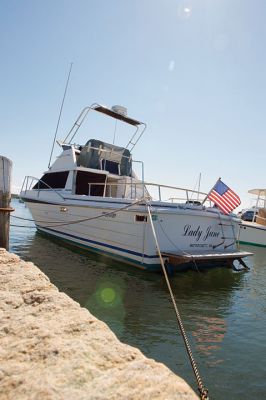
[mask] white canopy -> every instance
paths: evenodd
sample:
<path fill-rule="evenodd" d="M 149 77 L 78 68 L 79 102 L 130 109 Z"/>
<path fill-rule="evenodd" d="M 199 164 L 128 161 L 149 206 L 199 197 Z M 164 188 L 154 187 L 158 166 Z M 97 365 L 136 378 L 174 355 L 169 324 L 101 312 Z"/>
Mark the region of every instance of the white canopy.
<path fill-rule="evenodd" d="M 266 189 L 251 189 L 253 190 L 249 190 L 248 193 L 253 194 L 258 196 L 262 196 L 266 197 Z"/>

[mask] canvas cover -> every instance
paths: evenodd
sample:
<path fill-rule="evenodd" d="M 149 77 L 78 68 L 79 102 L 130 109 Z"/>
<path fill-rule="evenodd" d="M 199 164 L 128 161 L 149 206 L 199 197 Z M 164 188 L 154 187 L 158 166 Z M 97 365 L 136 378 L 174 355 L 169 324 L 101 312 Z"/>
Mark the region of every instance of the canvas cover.
<path fill-rule="evenodd" d="M 104 169 L 102 165 L 119 164 L 120 175 L 131 176 L 132 168 L 132 162 L 131 155 L 128 149 L 103 142 L 95 139 L 91 139 L 82 148 L 79 157 L 78 162 L 78 166 L 89 168 L 98 169 Z"/>
<path fill-rule="evenodd" d="M 260 208 L 256 217 L 256 220 L 255 220 L 258 224 L 265 225 L 266 225 L 266 210 L 265 208 L 261 208 L 261 210 Z"/>

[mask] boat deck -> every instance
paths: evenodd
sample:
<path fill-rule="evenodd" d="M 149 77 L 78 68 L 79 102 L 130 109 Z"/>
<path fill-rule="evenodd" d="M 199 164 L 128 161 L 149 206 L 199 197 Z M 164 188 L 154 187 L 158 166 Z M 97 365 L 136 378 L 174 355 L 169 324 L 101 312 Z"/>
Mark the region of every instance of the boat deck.
<path fill-rule="evenodd" d="M 237 259 L 241 264 L 246 266 L 243 260 L 244 257 L 251 256 L 253 255 L 253 253 L 245 251 L 230 252 L 220 253 L 201 253 L 187 254 L 175 252 L 166 252 L 162 251 L 161 253 L 163 257 L 167 258 L 169 264 L 176 266 L 177 265 L 189 263 L 193 262 L 200 263 L 206 263 L 215 262 L 213 263 L 221 262 L 230 265 Z"/>

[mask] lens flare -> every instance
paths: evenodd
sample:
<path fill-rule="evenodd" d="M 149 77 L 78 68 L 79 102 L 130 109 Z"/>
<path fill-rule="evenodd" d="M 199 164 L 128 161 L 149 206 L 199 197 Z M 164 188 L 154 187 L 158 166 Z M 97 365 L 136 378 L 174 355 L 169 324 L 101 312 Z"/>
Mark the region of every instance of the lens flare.
<path fill-rule="evenodd" d="M 114 289 L 110 287 L 105 287 L 107 288 L 102 289 L 100 293 L 99 293 L 101 298 L 104 303 L 109 303 L 109 304 L 114 302 L 116 297 L 116 293 Z"/>

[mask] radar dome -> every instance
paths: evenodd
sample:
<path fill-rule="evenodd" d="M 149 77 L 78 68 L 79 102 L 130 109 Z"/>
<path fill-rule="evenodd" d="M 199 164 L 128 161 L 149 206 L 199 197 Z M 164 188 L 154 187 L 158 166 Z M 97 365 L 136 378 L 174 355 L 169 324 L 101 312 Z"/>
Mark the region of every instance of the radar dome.
<path fill-rule="evenodd" d="M 113 111 L 124 116 L 127 116 L 127 108 L 119 105 L 116 105 L 112 106 L 112 111 Z"/>

